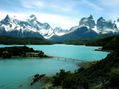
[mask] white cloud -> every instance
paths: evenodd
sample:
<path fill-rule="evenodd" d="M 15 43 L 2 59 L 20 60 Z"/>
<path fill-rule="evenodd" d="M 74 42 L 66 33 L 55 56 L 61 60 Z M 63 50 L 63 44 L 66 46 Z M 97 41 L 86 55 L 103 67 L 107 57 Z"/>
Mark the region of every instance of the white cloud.
<path fill-rule="evenodd" d="M 45 3 L 41 1 L 36 0 L 32 0 L 26 1 L 27 0 L 23 0 L 21 1 L 23 6 L 26 8 L 38 8 L 39 9 L 44 7 L 45 5 Z"/>
<path fill-rule="evenodd" d="M 119 6 L 119 0 L 100 0 L 100 1 L 103 5 L 110 6 Z"/>
<path fill-rule="evenodd" d="M 23 13 L 18 13 L 10 12 L 6 12 L 2 10 L 0 10 L 1 14 L 0 15 L 0 20 L 4 19 L 5 18 L 7 14 L 11 17 L 13 17 L 20 20 L 24 20 L 27 16 L 27 14 Z"/>
<path fill-rule="evenodd" d="M 98 0 L 99 3 L 103 6 L 105 10 L 104 9 L 105 13 L 104 16 L 105 14 L 107 18 L 108 17 L 110 19 L 117 20 L 115 19 L 119 18 L 119 0 Z"/>
<path fill-rule="evenodd" d="M 44 2 L 39 1 L 36 1 L 32 3 L 38 7 L 44 7 L 45 6 Z"/>
<path fill-rule="evenodd" d="M 73 6 L 73 2 L 69 2 L 69 0 L 67 4 L 65 1 L 60 2 L 62 1 L 59 0 L 55 1 L 56 0 L 53 0 L 49 2 L 45 0 L 44 1 L 40 0 L 41 1 L 37 0 L 28 0 L 30 1 L 26 0 L 21 0 L 22 6 L 28 9 L 42 9 L 47 10 L 48 9 L 56 11 L 68 12 L 72 11 L 74 4 Z"/>
<path fill-rule="evenodd" d="M 116 22 L 117 18 L 119 18 L 119 14 L 118 16 L 119 12 L 114 10 L 113 12 L 109 12 L 107 16 L 110 18 L 108 19 L 115 20 Z"/>
<path fill-rule="evenodd" d="M 78 25 L 78 19 L 76 18 L 72 18 L 64 16 L 51 14 L 37 13 L 36 16 L 37 16 L 39 21 L 43 22 L 47 22 L 51 24 L 52 27 L 57 27 L 55 26 L 60 27 L 67 29 L 72 28 L 70 27 Z"/>
<path fill-rule="evenodd" d="M 51 14 L 41 13 L 34 13 L 36 16 L 38 21 L 42 22 L 42 23 L 46 22 L 50 24 L 53 28 L 57 27 L 61 27 L 65 29 L 68 29 L 72 27 L 73 26 L 79 25 L 78 24 L 78 18 L 72 18 L 64 16 Z M 21 13 L 7 12 L 0 10 L 1 14 L 0 15 L 0 20 L 4 18 L 5 18 L 5 17 L 7 14 L 12 17 L 16 17 L 14 18 L 21 20 L 26 20 L 29 15 L 31 15 L 31 13 Z"/>
<path fill-rule="evenodd" d="M 104 9 L 95 4 L 87 0 L 82 0 L 82 2 L 88 5 L 94 9 L 94 10 L 98 11 L 102 11 Z M 104 0 L 100 0 L 102 1 Z"/>
<path fill-rule="evenodd" d="M 64 11 L 67 12 L 69 12 L 73 10 L 70 8 L 66 8 L 65 6 L 65 8 L 62 6 L 55 5 L 51 5 L 51 8 L 58 10 Z"/>

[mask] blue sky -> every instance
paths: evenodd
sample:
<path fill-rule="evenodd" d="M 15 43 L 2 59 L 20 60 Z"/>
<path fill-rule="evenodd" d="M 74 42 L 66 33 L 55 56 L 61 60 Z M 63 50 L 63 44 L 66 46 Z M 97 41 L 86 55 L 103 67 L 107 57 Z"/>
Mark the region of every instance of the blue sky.
<path fill-rule="evenodd" d="M 0 0 L 0 18 L 2 19 L 7 14 L 11 15 L 12 16 L 16 16 L 16 18 L 23 19 L 29 15 L 31 14 L 35 14 L 37 18 L 40 22 L 47 22 L 53 27 L 57 26 L 60 27 L 65 28 L 69 28 L 73 26 L 78 25 L 80 18 L 89 16 L 91 14 L 93 15 L 95 19 L 100 18 L 98 17 L 103 16 L 105 19 L 110 20 L 110 19 L 115 20 L 119 17 L 119 0 Z"/>

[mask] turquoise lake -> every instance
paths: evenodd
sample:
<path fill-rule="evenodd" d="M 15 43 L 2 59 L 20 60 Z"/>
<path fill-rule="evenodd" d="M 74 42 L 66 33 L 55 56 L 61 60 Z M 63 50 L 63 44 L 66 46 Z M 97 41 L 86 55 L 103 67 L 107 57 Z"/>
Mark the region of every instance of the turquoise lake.
<path fill-rule="evenodd" d="M 108 53 L 109 52 L 96 51 L 94 50 L 100 47 L 86 46 L 82 46 L 84 45 L 79 46 L 75 45 L 55 44 L 56 45 L 27 45 L 27 46 L 32 48 L 36 50 L 41 50 L 46 54 L 52 56 L 56 56 L 59 58 L 45 58 L 41 59 L 35 58 L 14 58 L 2 60 L 1 58 L 0 63 L 0 89 L 31 89 L 29 88 L 34 89 L 33 87 L 27 87 L 29 86 L 28 81 L 30 78 L 32 76 L 38 73 L 39 74 L 44 74 L 44 73 L 49 76 L 53 75 L 61 69 L 65 69 L 66 71 L 70 71 L 74 72 L 75 70 L 79 68 L 77 64 L 82 62 L 81 60 L 87 61 L 100 60 L 106 57 Z M 0 45 L 0 47 L 5 47 L 16 46 L 20 46 L 18 45 Z M 23 86 L 28 86 L 23 88 L 18 87 L 21 83 L 26 85 Z M 72 60 L 72 59 L 76 59 L 77 60 Z M 36 89 L 36 87 L 34 88 Z"/>

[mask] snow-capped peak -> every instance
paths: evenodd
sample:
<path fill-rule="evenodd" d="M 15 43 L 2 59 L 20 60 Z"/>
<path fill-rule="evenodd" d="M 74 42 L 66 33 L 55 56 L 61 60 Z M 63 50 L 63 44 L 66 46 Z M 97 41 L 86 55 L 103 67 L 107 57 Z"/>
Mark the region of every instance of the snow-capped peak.
<path fill-rule="evenodd" d="M 36 21 L 37 19 L 35 15 L 31 15 L 28 17 L 28 21 Z"/>

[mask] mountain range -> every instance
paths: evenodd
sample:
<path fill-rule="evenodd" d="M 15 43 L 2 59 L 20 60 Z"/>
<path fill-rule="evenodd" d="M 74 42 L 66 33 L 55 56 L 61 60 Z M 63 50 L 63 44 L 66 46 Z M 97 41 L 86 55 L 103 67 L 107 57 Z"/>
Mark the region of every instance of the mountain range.
<path fill-rule="evenodd" d="M 100 17 L 96 22 L 91 14 L 90 16 L 86 18 L 87 17 L 82 18 L 79 22 L 79 25 L 71 28 L 68 33 L 65 34 L 61 36 L 54 35 L 49 39 L 52 41 L 61 42 L 66 41 L 77 40 L 81 38 L 93 38 L 97 36 L 102 35 L 108 34 L 111 35 L 115 35 L 119 34 L 119 19 L 116 21 L 112 22 L 111 20 L 107 21 L 102 17 Z"/>
<path fill-rule="evenodd" d="M 79 21 L 79 25 L 77 26 L 72 27 L 69 29 L 62 29 L 61 27 L 57 27 L 53 29 L 48 23 L 42 23 L 38 21 L 35 15 L 31 15 L 25 20 L 24 21 L 20 20 L 14 18 L 9 16 L 10 15 L 6 15 L 6 17 L 0 21 L 0 36 L 5 36 L 22 37 L 39 37 L 44 39 L 44 38 L 49 40 L 52 41 L 60 42 L 65 41 L 76 40 L 82 38 L 91 38 L 95 37 L 99 35 L 106 34 L 111 34 L 116 35 L 114 34 L 119 34 L 119 19 L 116 20 L 118 21 L 110 21 L 112 20 L 107 21 L 102 17 L 98 18 L 97 21 L 95 20 L 94 19 L 92 15 L 91 15 L 88 17 L 84 17 Z"/>
<path fill-rule="evenodd" d="M 65 31 L 60 28 L 58 28 L 58 27 L 54 29 L 47 23 L 42 23 L 38 21 L 35 15 L 31 15 L 26 19 L 28 20 L 24 21 L 18 20 L 14 18 L 9 16 L 8 14 L 4 19 L 0 21 L 0 36 L 8 36 L 23 37 L 39 37 L 47 39 L 54 35 L 56 33 L 57 35 L 61 35 L 64 34 Z"/>

